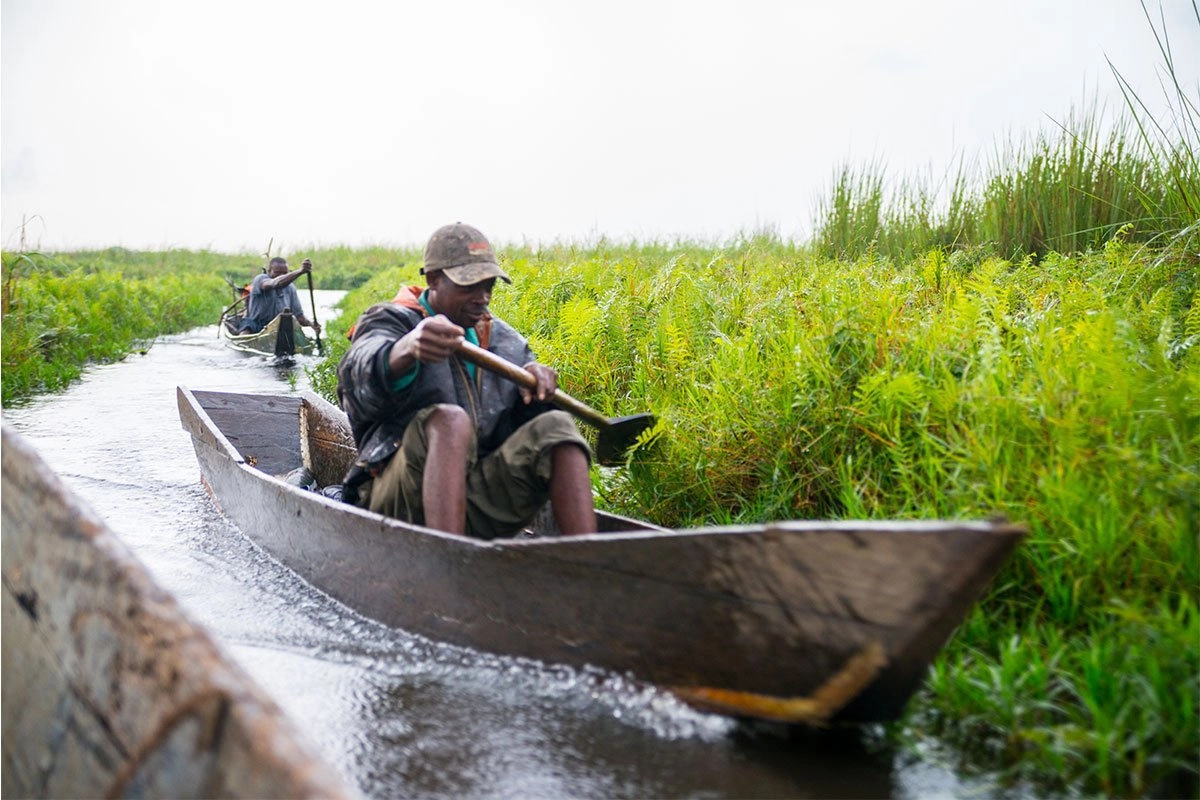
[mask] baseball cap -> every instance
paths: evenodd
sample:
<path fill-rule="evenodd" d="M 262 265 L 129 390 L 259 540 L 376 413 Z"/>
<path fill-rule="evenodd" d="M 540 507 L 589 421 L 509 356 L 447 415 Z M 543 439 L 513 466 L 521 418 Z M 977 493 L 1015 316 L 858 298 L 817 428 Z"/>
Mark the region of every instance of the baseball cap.
<path fill-rule="evenodd" d="M 467 286 L 497 277 L 511 284 L 511 279 L 499 266 L 490 243 L 478 229 L 460 222 L 439 227 L 430 237 L 424 252 L 422 275 L 440 270 L 454 283 L 460 286 Z"/>

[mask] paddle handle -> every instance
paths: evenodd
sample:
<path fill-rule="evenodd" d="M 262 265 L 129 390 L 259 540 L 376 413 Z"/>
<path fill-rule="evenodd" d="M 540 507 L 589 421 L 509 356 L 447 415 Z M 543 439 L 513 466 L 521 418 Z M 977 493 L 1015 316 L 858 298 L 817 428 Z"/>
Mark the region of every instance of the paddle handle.
<path fill-rule="evenodd" d="M 459 346 L 459 354 L 465 359 L 478 366 L 507 378 L 531 390 L 537 388 L 537 380 L 535 376 L 523 368 L 469 342 L 463 341 Z M 597 411 L 567 394 L 560 389 L 556 389 L 550 401 L 555 405 L 564 410 L 569 412 L 599 428 L 609 426 L 609 420 Z"/>

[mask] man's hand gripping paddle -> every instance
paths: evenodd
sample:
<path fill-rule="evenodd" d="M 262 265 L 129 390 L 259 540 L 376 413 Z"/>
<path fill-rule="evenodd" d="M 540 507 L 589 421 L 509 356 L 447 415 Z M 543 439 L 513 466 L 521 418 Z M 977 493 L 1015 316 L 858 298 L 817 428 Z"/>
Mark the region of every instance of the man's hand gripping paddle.
<path fill-rule="evenodd" d="M 656 420 L 653 414 L 645 413 L 614 418 L 605 417 L 597 411 L 568 395 L 559 388 L 550 399 L 553 404 L 585 421 L 597 429 L 596 458 L 601 465 L 613 466 L 625 463 L 626 453 L 636 442 L 641 433 L 654 425 Z M 507 378 L 529 389 L 537 389 L 537 379 L 530 372 L 475 345 L 465 341 L 459 345 L 459 354 L 465 359 L 482 368 Z"/>

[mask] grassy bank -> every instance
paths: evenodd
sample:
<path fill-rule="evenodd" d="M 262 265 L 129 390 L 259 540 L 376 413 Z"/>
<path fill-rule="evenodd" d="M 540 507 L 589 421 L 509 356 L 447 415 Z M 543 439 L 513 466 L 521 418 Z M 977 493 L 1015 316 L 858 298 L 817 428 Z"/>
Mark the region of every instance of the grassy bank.
<path fill-rule="evenodd" d="M 40 392 L 60 390 L 79 377 L 87 364 L 118 361 L 134 350 L 146 347 L 157 336 L 217 321 L 227 289 L 217 274 L 199 268 L 155 270 L 145 265 L 128 273 L 119 268 L 99 266 L 92 262 L 34 253 L 4 253 L 0 284 L 3 288 L 2 355 L 2 404 L 6 407 Z"/>
<path fill-rule="evenodd" d="M 1000 513 L 1029 524 L 1031 537 L 941 658 L 897 737 L 951 746 L 972 768 L 994 770 L 1052 791 L 1070 786 L 1115 795 L 1140 795 L 1195 770 L 1200 731 L 1197 527 L 1200 523 L 1200 262 L 1140 248 L 1119 238 L 1088 254 L 1013 261 L 933 251 L 901 265 L 876 257 L 830 261 L 768 237 L 728 246 L 604 246 L 507 251 L 506 265 L 517 285 L 496 291 L 494 311 L 529 334 L 541 359 L 558 367 L 564 387 L 608 415 L 654 410 L 663 422 L 655 437 L 599 498 L 606 508 L 676 526 L 798 518 L 978 518 Z M 401 282 L 418 282 L 415 260 L 348 295 L 342 329 L 370 302 L 389 298 Z M 334 365 L 345 337 L 330 331 L 336 351 L 316 376 L 319 388 L 332 397 Z"/>

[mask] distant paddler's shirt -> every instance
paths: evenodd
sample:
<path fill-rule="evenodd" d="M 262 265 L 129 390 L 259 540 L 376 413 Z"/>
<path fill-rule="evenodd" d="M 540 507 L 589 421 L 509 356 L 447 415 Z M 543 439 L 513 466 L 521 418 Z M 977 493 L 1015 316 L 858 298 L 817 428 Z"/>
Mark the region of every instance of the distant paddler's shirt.
<path fill-rule="evenodd" d="M 301 316 L 303 312 L 299 295 L 294 283 L 280 289 L 265 288 L 262 284 L 270 278 L 267 274 L 259 274 L 253 280 L 248 301 L 249 307 L 246 320 L 254 322 L 256 330 L 260 330 L 285 309 L 290 309 L 293 315 Z"/>

